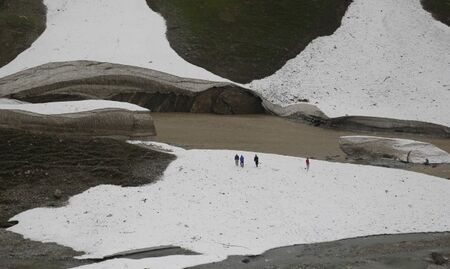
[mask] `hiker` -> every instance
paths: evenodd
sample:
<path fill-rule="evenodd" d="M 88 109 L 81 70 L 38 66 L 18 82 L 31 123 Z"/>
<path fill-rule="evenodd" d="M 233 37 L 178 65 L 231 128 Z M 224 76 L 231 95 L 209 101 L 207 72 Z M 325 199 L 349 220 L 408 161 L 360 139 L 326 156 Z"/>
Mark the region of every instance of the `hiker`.
<path fill-rule="evenodd" d="M 430 165 L 429 159 L 427 158 L 426 157 L 424 164 L 425 165 Z"/>
<path fill-rule="evenodd" d="M 234 158 L 235 162 L 235 165 L 238 166 L 239 164 L 239 157 L 237 153 Z"/>
<path fill-rule="evenodd" d="M 242 154 L 240 157 L 240 165 L 243 169 L 244 165 L 244 157 Z"/>
<path fill-rule="evenodd" d="M 259 157 L 255 154 L 254 161 L 257 168 L 259 164 Z"/>
<path fill-rule="evenodd" d="M 309 171 L 310 163 L 309 157 L 307 157 L 306 160 L 306 170 Z"/>

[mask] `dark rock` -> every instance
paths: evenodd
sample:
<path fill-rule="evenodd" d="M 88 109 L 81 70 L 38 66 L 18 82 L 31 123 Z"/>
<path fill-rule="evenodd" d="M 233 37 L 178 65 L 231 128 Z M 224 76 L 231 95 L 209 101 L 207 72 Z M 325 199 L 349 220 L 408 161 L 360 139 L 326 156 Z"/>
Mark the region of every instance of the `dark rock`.
<path fill-rule="evenodd" d="M 61 190 L 60 189 L 56 189 L 54 192 L 53 197 L 56 199 L 61 199 L 63 194 Z"/>
<path fill-rule="evenodd" d="M 442 265 L 448 262 L 448 260 L 440 253 L 436 252 L 432 252 L 430 256 L 431 256 L 432 259 L 434 264 L 438 265 Z"/>

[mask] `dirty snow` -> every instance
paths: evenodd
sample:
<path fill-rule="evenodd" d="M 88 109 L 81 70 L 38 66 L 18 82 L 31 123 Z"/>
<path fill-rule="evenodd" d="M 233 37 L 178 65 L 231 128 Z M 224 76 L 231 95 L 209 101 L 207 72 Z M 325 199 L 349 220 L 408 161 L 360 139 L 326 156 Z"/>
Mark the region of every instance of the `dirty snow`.
<path fill-rule="evenodd" d="M 89 111 L 97 109 L 103 109 L 112 108 L 123 109 L 133 111 L 148 111 L 148 109 L 129 103 L 115 101 L 97 100 L 84 100 L 82 101 L 54 102 L 32 104 L 28 103 L 20 104 L 16 104 L 4 103 L 0 102 L 0 110 L 19 110 L 26 111 L 39 114 L 43 114 L 47 115 L 56 114 L 75 113 L 80 112 Z"/>
<path fill-rule="evenodd" d="M 32 67 L 51 62 L 79 60 L 89 60 L 130 65 L 153 69 L 179 76 L 203 79 L 224 81 L 225 80 L 201 68 L 191 64 L 183 59 L 171 48 L 165 35 L 166 27 L 164 19 L 148 7 L 145 0 L 43 0 L 47 8 L 47 28 L 39 38 L 33 43 L 31 47 L 22 53 L 10 63 L 0 70 L 1 77 Z"/>
<path fill-rule="evenodd" d="M 259 254 L 271 248 L 295 244 L 319 242 L 366 235 L 398 233 L 450 231 L 450 181 L 422 174 L 393 169 L 318 161 L 312 160 L 310 172 L 305 171 L 303 158 L 258 153 L 262 165 L 256 169 L 251 161 L 254 153 L 223 150 L 176 150 L 177 159 L 170 164 L 160 181 L 146 186 L 124 188 L 119 186 L 105 185 L 98 186 L 71 198 L 67 206 L 59 208 L 38 208 L 24 212 L 14 217 L 20 223 L 8 229 L 33 240 L 58 243 L 87 253 L 81 258 L 95 258 L 127 250 L 166 245 L 179 246 L 203 254 L 198 256 L 154 258 L 136 261 L 123 259 L 83 267 L 91 269 L 104 268 L 181 268 L 192 265 L 225 259 L 227 255 Z M 247 159 L 246 167 L 242 168 L 234 166 L 233 155 L 242 153 Z"/>
<path fill-rule="evenodd" d="M 310 103 L 316 105 L 330 117 L 353 115 L 373 116 L 430 122 L 450 126 L 450 28 L 434 19 L 421 5 L 419 0 L 354 0 L 343 19 L 341 27 L 331 36 L 316 38 L 305 50 L 274 74 L 266 78 L 254 81 L 247 86 L 261 93 L 271 101 L 282 104 L 292 104 L 296 97 L 309 99 Z"/>
<path fill-rule="evenodd" d="M 366 152 L 381 156 L 384 154 L 396 156 L 400 160 L 405 162 L 423 164 L 427 158 L 430 164 L 450 163 L 450 154 L 432 144 L 414 140 L 394 138 L 390 138 L 371 136 L 343 136 L 338 140 L 342 147 L 344 145 L 349 148 L 354 152 Z"/>

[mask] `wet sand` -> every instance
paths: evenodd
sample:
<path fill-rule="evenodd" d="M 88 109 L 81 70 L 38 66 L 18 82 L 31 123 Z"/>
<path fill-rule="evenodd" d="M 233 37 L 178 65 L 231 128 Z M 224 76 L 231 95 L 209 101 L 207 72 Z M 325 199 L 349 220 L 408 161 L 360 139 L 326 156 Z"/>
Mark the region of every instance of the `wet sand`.
<path fill-rule="evenodd" d="M 450 139 L 434 138 L 426 136 L 398 133 L 383 133 L 344 131 L 316 127 L 269 115 L 247 115 L 227 116 L 208 114 L 176 113 L 152 113 L 158 134 L 156 138 L 157 141 L 177 145 L 189 149 L 224 149 L 252 151 L 285 155 L 304 157 L 308 156 L 316 159 L 340 162 L 354 162 L 346 159 L 346 155 L 340 150 L 338 140 L 340 136 L 349 135 L 366 135 L 412 139 L 431 143 L 450 153 Z M 399 164 L 395 167 L 446 178 L 450 178 L 450 165 L 441 165 L 434 167 L 421 165 Z"/>

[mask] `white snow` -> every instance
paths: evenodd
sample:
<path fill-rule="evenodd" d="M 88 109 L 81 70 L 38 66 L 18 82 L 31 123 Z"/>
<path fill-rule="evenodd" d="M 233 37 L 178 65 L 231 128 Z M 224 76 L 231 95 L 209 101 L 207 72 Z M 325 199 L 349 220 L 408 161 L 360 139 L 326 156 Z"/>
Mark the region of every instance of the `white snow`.
<path fill-rule="evenodd" d="M 331 117 L 350 115 L 361 115 L 425 121 L 450 126 L 450 28 L 434 19 L 421 5 L 419 0 L 354 0 L 343 19 L 341 27 L 331 36 L 317 38 L 301 53 L 273 75 L 263 79 L 254 81 L 247 86 L 261 93 L 272 101 L 283 104 L 293 103 L 292 97 L 307 98 Z"/>
<path fill-rule="evenodd" d="M 228 255 L 241 254 L 259 254 L 271 248 L 294 244 L 319 242 L 366 235 L 417 232 L 450 231 L 450 181 L 422 174 L 393 169 L 318 161 L 312 160 L 309 172 L 304 169 L 305 160 L 301 158 L 258 153 L 262 165 L 256 169 L 251 161 L 254 153 L 223 150 L 175 150 L 177 159 L 171 163 L 160 181 L 146 186 L 124 188 L 119 186 L 105 185 L 98 186 L 71 198 L 68 205 L 60 208 L 38 208 L 24 212 L 14 217 L 20 223 L 8 229 L 33 240 L 58 243 L 88 253 L 82 258 L 99 257 L 127 250 L 166 245 L 180 246 L 204 254 L 199 256 L 154 258 L 137 261 L 122 259 L 91 265 L 83 268 L 182 268 L 190 265 L 221 260 Z M 245 168 L 235 167 L 233 157 L 236 153 L 243 154 L 248 159 Z"/>
<path fill-rule="evenodd" d="M 28 103 L 20 104 L 5 104 L 0 102 L 0 110 L 19 110 L 26 111 L 39 114 L 43 114 L 48 115 L 57 114 L 74 113 L 88 111 L 99 109 L 113 108 L 122 109 L 133 111 L 148 111 L 148 109 L 129 103 L 115 101 L 97 100 L 84 100 L 82 101 L 54 102 L 32 104 Z"/>
<path fill-rule="evenodd" d="M 179 76 L 211 80 L 225 81 L 224 79 L 211 73 L 184 60 L 171 48 L 165 35 L 166 27 L 164 19 L 148 7 L 145 0 L 43 0 L 47 8 L 47 28 L 39 38 L 33 43 L 31 47 L 22 53 L 10 63 L 0 70 L 1 77 L 32 67 L 51 62 L 79 60 L 89 60 L 138 66 L 157 70 Z"/>

